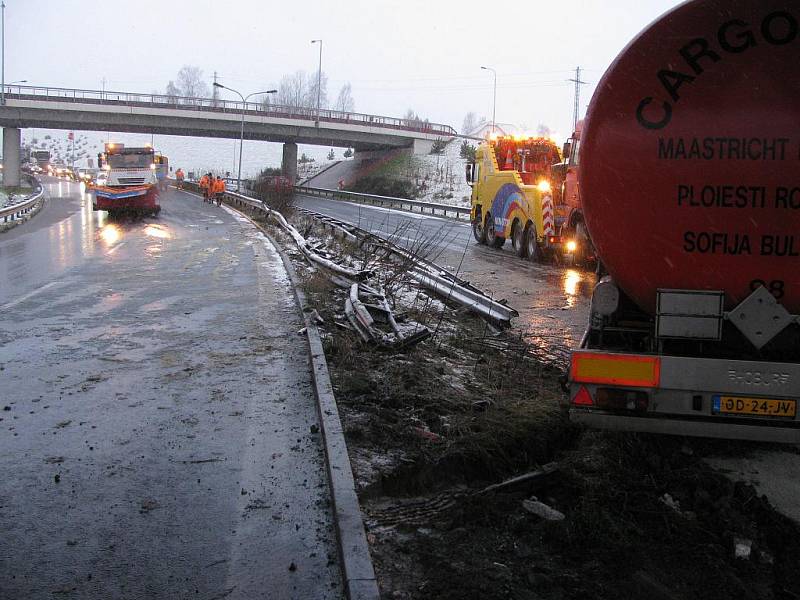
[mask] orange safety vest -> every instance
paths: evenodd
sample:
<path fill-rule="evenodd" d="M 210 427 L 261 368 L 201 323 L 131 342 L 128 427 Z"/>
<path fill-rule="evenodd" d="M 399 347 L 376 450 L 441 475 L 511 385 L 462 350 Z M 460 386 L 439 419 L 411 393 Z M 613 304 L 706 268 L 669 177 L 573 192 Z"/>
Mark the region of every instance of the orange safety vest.
<path fill-rule="evenodd" d="M 215 180 L 213 189 L 215 193 L 221 193 L 225 192 L 225 183 L 223 179 L 219 178 Z"/>
<path fill-rule="evenodd" d="M 176 172 L 176 178 L 180 180 L 181 180 L 184 178 L 184 174 L 182 170 L 180 169 L 179 168 Z"/>
<path fill-rule="evenodd" d="M 209 181 L 208 177 L 204 175 L 200 180 L 199 185 L 203 188 L 207 188 L 209 185 Z"/>

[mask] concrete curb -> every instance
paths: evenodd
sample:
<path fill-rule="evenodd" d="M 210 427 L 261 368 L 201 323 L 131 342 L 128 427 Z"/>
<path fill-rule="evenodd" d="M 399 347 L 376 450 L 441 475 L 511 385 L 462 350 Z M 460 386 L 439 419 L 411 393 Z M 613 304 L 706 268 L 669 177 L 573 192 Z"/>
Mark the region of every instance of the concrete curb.
<path fill-rule="evenodd" d="M 340 555 L 342 576 L 348 600 L 379 600 L 380 595 L 366 537 L 347 448 L 320 335 L 315 323 L 308 316 L 310 309 L 296 273 L 289 257 L 278 242 L 247 215 L 226 202 L 228 206 L 246 218 L 264 234 L 280 255 L 295 292 L 295 297 L 304 319 L 309 347 L 311 368 L 317 402 L 317 408 L 324 445 Z"/>

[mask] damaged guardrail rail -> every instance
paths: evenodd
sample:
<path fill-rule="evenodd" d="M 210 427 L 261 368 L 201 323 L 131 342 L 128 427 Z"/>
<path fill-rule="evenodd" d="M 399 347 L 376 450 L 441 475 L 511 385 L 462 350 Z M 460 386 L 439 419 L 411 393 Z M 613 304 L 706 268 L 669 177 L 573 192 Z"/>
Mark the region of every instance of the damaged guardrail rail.
<path fill-rule="evenodd" d="M 416 256 L 404 249 L 384 239 L 358 227 L 322 214 L 304 209 L 296 209 L 300 212 L 308 215 L 340 231 L 348 237 L 353 237 L 382 248 L 408 261 L 411 265 L 408 274 L 423 287 L 446 299 L 457 303 L 480 315 L 490 321 L 502 327 L 509 327 L 511 318 L 520 315 L 517 311 L 504 303 L 493 299 L 477 288 L 431 262 Z"/>
<path fill-rule="evenodd" d="M 509 327 L 511 319 L 519 315 L 517 311 L 501 301 L 494 300 L 472 285 L 433 263 L 412 254 L 389 241 L 348 223 L 305 209 L 296 209 L 332 227 L 351 239 L 358 239 L 375 247 L 380 247 L 410 263 L 409 275 L 423 287 L 443 298 L 457 303 L 500 327 Z M 286 231 L 292 236 L 298 247 L 308 259 L 327 269 L 361 282 L 371 274 L 367 271 L 355 270 L 338 264 L 321 254 L 319 249 L 311 246 L 308 242 L 279 212 L 269 209 L 262 201 L 234 192 L 226 192 L 225 196 L 232 204 L 257 210 L 270 216 Z"/>
<path fill-rule="evenodd" d="M 400 198 L 352 192 L 341 190 L 335 190 L 305 186 L 295 186 L 295 192 L 305 195 L 381 206 L 414 212 L 416 210 L 421 213 L 429 212 L 434 215 L 438 213 L 446 217 L 452 215 L 459 220 L 463 215 L 469 220 L 470 208 Z"/>

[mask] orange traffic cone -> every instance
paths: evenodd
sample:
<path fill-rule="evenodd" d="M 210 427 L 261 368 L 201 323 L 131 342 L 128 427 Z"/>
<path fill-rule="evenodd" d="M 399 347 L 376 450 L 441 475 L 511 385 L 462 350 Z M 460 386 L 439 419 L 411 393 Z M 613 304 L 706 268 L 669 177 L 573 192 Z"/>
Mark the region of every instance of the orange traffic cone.
<path fill-rule="evenodd" d="M 505 170 L 513 170 L 513 163 L 512 150 L 509 148 L 506 155 L 505 166 Z"/>

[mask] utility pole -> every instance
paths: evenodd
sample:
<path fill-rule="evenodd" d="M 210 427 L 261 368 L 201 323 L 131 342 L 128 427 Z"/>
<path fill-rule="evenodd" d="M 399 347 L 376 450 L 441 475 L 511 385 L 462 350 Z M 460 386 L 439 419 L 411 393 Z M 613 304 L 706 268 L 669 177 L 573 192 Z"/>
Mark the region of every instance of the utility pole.
<path fill-rule="evenodd" d="M 317 109 L 316 126 L 319 127 L 320 111 L 321 84 L 322 55 L 322 39 L 316 39 L 311 41 L 312 44 L 319 43 L 319 62 L 318 71 L 317 94 Z"/>
<path fill-rule="evenodd" d="M 575 78 L 567 80 L 575 84 L 574 97 L 573 131 L 576 130 L 579 114 L 580 100 L 580 86 L 588 83 L 581 80 L 581 68 L 578 66 L 576 70 Z"/>
<path fill-rule="evenodd" d="M 218 102 L 219 97 L 218 86 L 218 75 L 215 70 L 213 74 L 212 99 L 212 105 L 216 107 Z"/>

